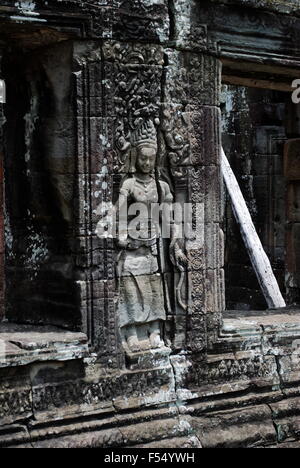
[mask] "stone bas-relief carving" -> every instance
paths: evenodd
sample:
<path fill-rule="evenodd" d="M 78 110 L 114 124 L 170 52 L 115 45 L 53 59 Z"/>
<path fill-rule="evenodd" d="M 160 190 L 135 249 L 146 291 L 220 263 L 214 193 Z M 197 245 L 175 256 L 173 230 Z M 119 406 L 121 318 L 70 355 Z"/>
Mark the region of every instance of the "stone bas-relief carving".
<path fill-rule="evenodd" d="M 173 196 L 168 183 L 156 178 L 157 150 L 158 152 L 156 129 L 152 121 L 148 120 L 141 124 L 131 135 L 131 146 L 128 163 L 130 174 L 126 176 L 120 187 L 120 194 L 117 206 L 121 212 L 125 203 L 129 214 L 132 203 L 140 203 L 146 208 L 138 222 L 138 232 L 132 232 L 130 225 L 130 216 L 128 220 L 129 229 L 122 230 L 122 221 L 119 215 L 119 224 L 118 245 L 121 250 L 118 261 L 119 296 L 118 316 L 122 339 L 125 348 L 132 352 L 163 347 L 162 328 L 166 318 L 167 292 L 163 284 L 162 267 L 163 260 L 160 256 L 164 255 L 160 227 L 153 218 L 153 206 L 158 203 L 172 206 Z M 175 229 L 170 229 L 172 237 L 171 242 L 171 249 L 175 263 L 183 255 L 176 242 Z"/>

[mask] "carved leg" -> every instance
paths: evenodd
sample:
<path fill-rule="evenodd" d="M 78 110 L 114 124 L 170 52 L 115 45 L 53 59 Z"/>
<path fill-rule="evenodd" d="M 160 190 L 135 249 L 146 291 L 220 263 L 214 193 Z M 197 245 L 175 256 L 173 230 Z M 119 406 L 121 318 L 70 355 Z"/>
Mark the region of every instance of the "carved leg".
<path fill-rule="evenodd" d="M 151 349 L 151 347 L 149 337 L 149 330 L 147 324 L 142 324 L 144 325 L 139 325 L 137 328 L 137 333 L 139 341 L 140 348 L 142 351 L 146 351 Z"/>
<path fill-rule="evenodd" d="M 137 335 L 137 331 L 135 326 L 128 326 L 130 327 L 126 327 L 126 331 L 125 333 L 127 337 L 127 344 L 131 352 L 136 352 L 140 351 L 140 346 L 139 341 Z"/>
<path fill-rule="evenodd" d="M 155 321 L 150 324 L 150 341 L 151 347 L 152 349 L 164 347 L 164 343 L 161 338 L 161 330 L 160 323 L 159 321 Z"/>
<path fill-rule="evenodd" d="M 127 341 L 125 331 L 125 327 L 121 328 L 120 329 L 120 333 L 122 344 L 125 350 L 127 350 L 128 346 L 127 345 Z"/>

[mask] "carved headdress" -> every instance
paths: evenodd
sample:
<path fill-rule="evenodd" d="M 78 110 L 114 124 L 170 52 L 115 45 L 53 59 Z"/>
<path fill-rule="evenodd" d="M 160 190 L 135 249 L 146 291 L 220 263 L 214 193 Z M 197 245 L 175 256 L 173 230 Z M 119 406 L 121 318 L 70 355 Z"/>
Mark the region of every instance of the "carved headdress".
<path fill-rule="evenodd" d="M 157 138 L 157 134 L 155 126 L 152 120 L 146 120 L 139 126 L 131 132 L 130 142 L 131 149 L 129 152 L 127 162 L 125 165 L 125 169 L 127 173 L 132 173 L 136 172 L 136 167 L 137 149 L 141 146 L 147 145 L 153 147 L 156 151 L 158 147 Z"/>
<path fill-rule="evenodd" d="M 154 124 L 152 120 L 148 120 L 144 122 L 140 126 L 133 131 L 131 135 L 131 143 L 133 147 L 136 147 L 141 146 L 147 144 L 156 148 L 157 150 L 157 135 L 156 130 Z"/>

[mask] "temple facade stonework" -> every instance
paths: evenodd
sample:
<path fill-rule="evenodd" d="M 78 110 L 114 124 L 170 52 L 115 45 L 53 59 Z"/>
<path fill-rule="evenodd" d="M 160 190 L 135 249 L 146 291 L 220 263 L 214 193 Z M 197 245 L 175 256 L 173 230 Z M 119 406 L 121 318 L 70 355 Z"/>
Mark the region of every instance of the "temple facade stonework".
<path fill-rule="evenodd" d="M 76 0 L 18 1 L 0 0 L 0 78 L 5 84 L 6 102 L 0 105 L 0 447 L 49 447 L 53 448 L 136 447 L 179 448 L 300 447 L 300 178 L 299 159 L 300 145 L 299 104 L 292 102 L 293 80 L 300 77 L 300 12 L 298 0 L 102 0 L 94 3 Z M 287 307 L 269 309 L 251 263 L 222 176 L 221 147 L 228 157 Z"/>

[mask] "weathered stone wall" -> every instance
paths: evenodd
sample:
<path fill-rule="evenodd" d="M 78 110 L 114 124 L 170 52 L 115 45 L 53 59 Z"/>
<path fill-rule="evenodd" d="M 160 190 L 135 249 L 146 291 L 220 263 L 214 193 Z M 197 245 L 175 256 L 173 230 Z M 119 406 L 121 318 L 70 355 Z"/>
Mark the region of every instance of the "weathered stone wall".
<path fill-rule="evenodd" d="M 2 64 L 2 74 L 7 83 L 7 104 L 5 108 L 6 123 L 4 128 L 5 162 L 6 264 L 6 318 L 13 322 L 54 324 L 71 329 L 80 327 L 80 317 L 76 303 L 74 279 L 74 242 L 72 238 L 74 222 L 74 176 L 76 152 L 74 130 L 74 115 L 71 88 L 72 44 L 65 43 L 46 50 L 29 51 L 12 48 L 8 53 L 4 53 Z"/>
<path fill-rule="evenodd" d="M 294 157 L 298 152 L 298 145 L 300 132 L 298 115 L 299 111 L 299 106 L 290 105 L 288 109 L 288 122 L 287 124 L 289 139 L 285 147 L 284 158 L 284 172 L 286 180 L 286 202 L 287 224 L 286 257 L 286 281 L 288 298 L 289 302 L 295 304 L 299 302 L 299 297 L 300 293 L 299 284 L 300 254 L 298 240 L 299 238 L 298 233 L 300 217 L 298 212 L 299 202 L 299 175 L 297 169 L 298 165 L 295 161 Z"/>
<path fill-rule="evenodd" d="M 287 132 L 285 125 L 287 114 L 286 104 L 290 96 L 286 93 L 281 93 L 274 91 L 230 86 L 223 89 L 223 145 L 232 167 L 237 176 L 253 220 L 282 291 L 285 292 L 286 230 L 286 181 L 283 173 L 284 145 L 287 138 Z M 226 243 L 225 250 L 227 309 L 239 309 L 247 308 L 261 310 L 266 309 L 266 304 L 231 209 L 230 200 L 226 199 L 224 228 Z"/>

